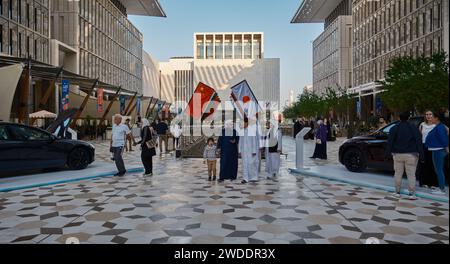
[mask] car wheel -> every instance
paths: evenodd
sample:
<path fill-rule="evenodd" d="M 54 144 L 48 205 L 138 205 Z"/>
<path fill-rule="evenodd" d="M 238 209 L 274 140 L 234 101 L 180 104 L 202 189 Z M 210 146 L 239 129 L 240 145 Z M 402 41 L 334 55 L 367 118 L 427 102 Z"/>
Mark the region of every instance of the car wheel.
<path fill-rule="evenodd" d="M 352 149 L 347 150 L 344 154 L 343 162 L 345 166 L 349 171 L 354 172 L 361 172 L 365 171 L 367 167 L 365 158 L 363 154 L 360 150 L 355 148 L 350 148 Z"/>
<path fill-rule="evenodd" d="M 87 150 L 82 148 L 76 148 L 70 152 L 67 163 L 69 169 L 74 170 L 79 170 L 84 169 L 88 166 L 89 162 L 89 154 Z"/>

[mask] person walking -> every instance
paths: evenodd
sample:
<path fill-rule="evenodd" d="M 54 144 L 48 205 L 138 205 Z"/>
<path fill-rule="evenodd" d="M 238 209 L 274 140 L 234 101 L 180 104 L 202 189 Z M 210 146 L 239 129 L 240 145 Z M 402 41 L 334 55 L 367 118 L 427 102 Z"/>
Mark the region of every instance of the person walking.
<path fill-rule="evenodd" d="M 309 124 L 309 125 L 311 129 L 309 133 L 309 139 L 314 140 L 315 130 L 315 123 L 313 119 L 314 118 L 311 118 Z"/>
<path fill-rule="evenodd" d="M 445 185 L 446 187 L 444 168 L 444 164 L 446 156 L 448 155 L 449 147 L 448 128 L 440 121 L 444 119 L 444 115 L 440 115 L 440 116 L 435 113 L 433 116 L 433 122 L 435 126 L 428 134 L 425 144 L 428 149 L 432 152 L 432 158 L 434 167 L 438 180 L 439 185 L 439 189 L 432 192 L 433 194 L 442 195 L 446 195 Z"/>
<path fill-rule="evenodd" d="M 134 142 L 134 138 L 131 133 L 130 135 L 127 139 L 127 143 L 125 145 L 125 149 L 128 153 L 129 150 L 130 152 L 134 151 L 131 146 L 137 142 Z M 132 129 L 131 122 L 130 118 L 127 118 L 125 122 L 125 125 L 129 128 L 130 132 Z"/>
<path fill-rule="evenodd" d="M 223 182 L 225 180 L 234 180 L 237 178 L 238 166 L 238 152 L 239 138 L 236 131 L 233 127 L 233 121 L 229 120 L 225 122 L 225 127 L 222 131 L 221 135 L 218 140 L 217 146 L 217 150 L 220 154 L 220 165 L 219 182 Z"/>
<path fill-rule="evenodd" d="M 426 140 L 429 133 L 431 131 L 437 126 L 434 123 L 434 115 L 432 111 L 428 110 L 425 113 L 425 120 L 420 124 L 419 129 L 421 133 L 424 152 L 424 162 L 418 164 L 417 174 L 417 178 L 420 186 L 426 188 L 430 188 L 432 192 L 437 188 L 438 184 L 438 178 L 435 171 L 432 157 L 432 153 L 426 145 Z"/>
<path fill-rule="evenodd" d="M 394 198 L 401 198 L 401 187 L 403 174 L 406 172 L 408 182 L 409 200 L 416 200 L 417 198 L 415 194 L 416 182 L 416 171 L 418 162 L 424 160 L 422 141 L 419 129 L 408 122 L 409 116 L 409 112 L 400 114 L 400 123 L 396 125 L 390 130 L 385 154 L 387 159 L 392 155 L 394 163 L 394 168 L 395 174 L 394 178 L 395 182 L 395 192 L 393 195 Z"/>
<path fill-rule="evenodd" d="M 141 118 L 141 141 L 134 144 L 141 144 L 141 159 L 145 169 L 144 176 L 153 176 L 153 158 L 156 154 L 157 141 L 157 137 L 156 133 L 152 127 L 150 126 L 150 122 L 145 118 Z"/>
<path fill-rule="evenodd" d="M 204 164 L 207 164 L 208 168 L 208 181 L 215 181 L 216 179 L 217 153 L 217 147 L 215 143 L 214 138 L 209 138 L 207 141 L 207 145 L 205 146 L 203 156 L 204 160 Z"/>
<path fill-rule="evenodd" d="M 156 126 L 156 129 L 159 139 L 160 156 L 162 156 L 163 150 L 162 144 L 164 141 L 165 153 L 168 153 L 168 131 L 169 129 L 167 123 L 163 120 L 164 121 L 159 121 Z"/>
<path fill-rule="evenodd" d="M 265 146 L 266 168 L 266 172 L 269 174 L 268 178 L 275 177 L 278 175 L 280 167 L 280 158 L 282 151 L 282 132 L 277 123 L 274 124 L 270 123 L 270 127 L 266 137 Z"/>
<path fill-rule="evenodd" d="M 316 143 L 314 152 L 312 157 L 309 157 L 313 159 L 319 158 L 318 159 L 326 160 L 327 158 L 327 129 L 322 119 L 320 117 L 317 123 L 318 127 L 315 134 Z"/>
<path fill-rule="evenodd" d="M 179 148 L 179 138 L 181 137 L 182 131 L 182 130 L 179 124 L 175 122 L 173 122 L 170 127 L 170 131 L 174 138 L 173 145 L 173 149 L 176 150 Z"/>
<path fill-rule="evenodd" d="M 293 138 L 295 139 L 297 134 L 303 129 L 303 125 L 300 118 L 297 118 L 297 119 L 294 124 L 294 131 Z"/>
<path fill-rule="evenodd" d="M 127 125 L 122 124 L 122 116 L 117 113 L 114 117 L 114 122 L 112 130 L 112 137 L 110 143 L 110 147 L 118 172 L 113 176 L 118 176 L 120 177 L 125 175 L 126 171 L 122 155 L 126 144 L 127 139 L 131 136 L 131 132 Z"/>

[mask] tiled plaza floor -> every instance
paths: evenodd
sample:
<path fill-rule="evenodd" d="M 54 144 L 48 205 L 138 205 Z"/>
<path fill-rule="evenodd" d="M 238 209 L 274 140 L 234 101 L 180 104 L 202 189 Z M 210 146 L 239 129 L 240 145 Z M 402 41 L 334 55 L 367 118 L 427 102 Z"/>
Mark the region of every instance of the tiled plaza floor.
<path fill-rule="evenodd" d="M 64 243 L 68 237 L 76 237 L 83 243 L 297 243 L 364 243 L 367 238 L 376 237 L 383 243 L 449 243 L 449 205 L 426 200 L 410 201 L 390 198 L 388 193 L 307 177 L 296 177 L 286 171 L 293 164 L 294 156 L 289 155 L 287 160 L 283 158 L 281 175 L 275 180 L 263 180 L 254 184 L 243 185 L 238 182 L 210 183 L 206 181 L 207 170 L 200 159 L 175 160 L 173 156 L 154 157 L 154 177 L 144 177 L 138 174 L 131 174 L 121 178 L 111 177 L 5 193 L 0 193 L 0 243 Z M 107 143 L 97 143 L 98 159 L 109 160 Z M 139 150 L 126 154 L 127 164 L 139 164 Z M 331 158 L 337 148 L 330 144 Z M 294 147 L 288 143 L 287 150 Z M 314 161 L 308 161 L 309 165 L 313 165 Z M 337 162 L 332 157 L 331 162 Z"/>

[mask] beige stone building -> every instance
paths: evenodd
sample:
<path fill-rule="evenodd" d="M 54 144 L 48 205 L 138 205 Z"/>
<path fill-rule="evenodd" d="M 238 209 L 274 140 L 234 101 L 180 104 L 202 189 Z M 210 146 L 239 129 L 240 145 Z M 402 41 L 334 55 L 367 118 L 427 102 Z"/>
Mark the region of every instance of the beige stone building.
<path fill-rule="evenodd" d="M 247 80 L 258 100 L 275 102 L 280 107 L 280 58 L 264 58 L 264 34 L 260 32 L 221 32 L 219 33 L 194 33 L 194 57 L 175 57 L 166 62 L 160 62 L 161 78 L 161 98 L 170 102 L 181 101 L 188 101 L 191 97 L 195 88 L 200 81 L 216 89 L 220 98 L 225 101 L 230 98 L 230 88 L 244 80 Z"/>

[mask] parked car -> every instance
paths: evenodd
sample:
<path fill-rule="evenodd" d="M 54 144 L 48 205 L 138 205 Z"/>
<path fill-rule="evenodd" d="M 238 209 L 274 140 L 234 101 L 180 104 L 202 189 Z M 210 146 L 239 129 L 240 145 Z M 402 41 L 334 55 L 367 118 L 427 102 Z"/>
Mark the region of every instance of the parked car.
<path fill-rule="evenodd" d="M 14 123 L 0 122 L 0 172 L 37 169 L 54 168 L 68 168 L 72 170 L 80 170 L 85 168 L 95 160 L 95 149 L 93 145 L 86 142 L 75 140 L 58 138 L 49 132 L 38 128 Z"/>
<path fill-rule="evenodd" d="M 368 168 L 393 172 L 393 159 L 385 160 L 385 149 L 386 149 L 389 132 L 393 127 L 399 123 L 399 121 L 388 124 L 382 128 L 367 135 L 354 137 L 345 141 L 339 148 L 339 160 L 349 171 L 356 172 L 363 172 Z M 422 117 L 413 117 L 408 121 L 417 127 L 423 122 L 424 118 Z M 446 160 L 446 167 L 445 171 L 448 175 L 448 157 Z"/>

